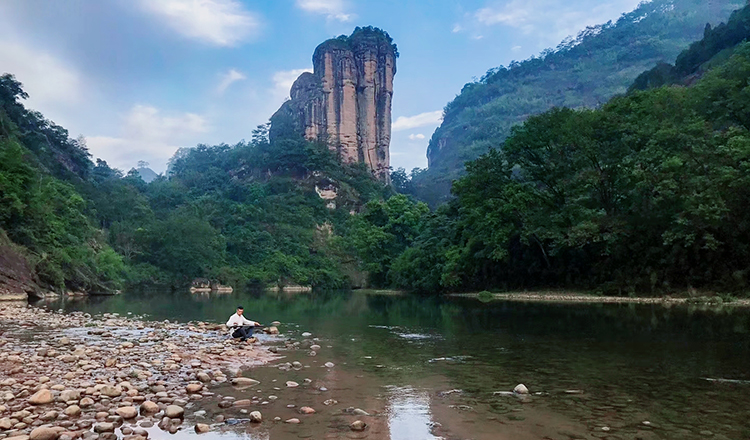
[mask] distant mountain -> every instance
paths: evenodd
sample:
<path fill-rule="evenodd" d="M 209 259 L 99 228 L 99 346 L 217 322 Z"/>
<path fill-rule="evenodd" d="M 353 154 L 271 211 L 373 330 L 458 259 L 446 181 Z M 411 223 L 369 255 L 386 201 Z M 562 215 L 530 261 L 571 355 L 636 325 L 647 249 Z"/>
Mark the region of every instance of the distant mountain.
<path fill-rule="evenodd" d="M 141 167 L 136 169 L 141 178 L 144 182 L 149 183 L 154 180 L 158 177 L 157 173 L 155 172 L 151 169 L 147 167 Z"/>
<path fill-rule="evenodd" d="M 750 4 L 733 13 L 727 22 L 712 28 L 710 24 L 706 25 L 703 39 L 694 43 L 677 57 L 674 65 L 662 63 L 638 76 L 630 90 L 644 90 L 670 84 L 679 84 L 688 85 L 701 77 L 705 72 L 729 60 L 739 44 L 750 39 Z"/>
<path fill-rule="evenodd" d="M 459 95 L 445 107 L 443 121 L 430 140 L 427 152 L 429 168 L 412 177 L 412 190 L 417 197 L 435 206 L 448 198 L 452 180 L 463 174 L 465 162 L 476 158 L 490 149 L 501 146 L 513 127 L 531 116 L 555 107 L 597 107 L 616 94 L 625 93 L 638 75 L 660 63 L 671 62 L 691 43 L 703 37 L 707 23 L 715 25 L 728 18 L 733 11 L 745 5 L 737 0 L 655 0 L 642 3 L 633 11 L 624 15 L 617 21 L 585 29 L 578 36 L 523 62 L 513 62 L 510 66 L 490 69 L 479 81 L 466 84 Z"/>

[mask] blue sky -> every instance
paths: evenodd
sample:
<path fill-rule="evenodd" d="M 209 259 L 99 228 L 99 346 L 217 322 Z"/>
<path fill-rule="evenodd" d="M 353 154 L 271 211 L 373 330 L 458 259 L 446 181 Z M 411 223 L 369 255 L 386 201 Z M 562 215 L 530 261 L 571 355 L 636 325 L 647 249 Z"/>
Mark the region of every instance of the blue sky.
<path fill-rule="evenodd" d="M 253 127 L 265 122 L 287 97 L 290 85 L 302 71 L 311 69 L 313 49 L 325 39 L 352 32 L 355 26 L 373 25 L 388 31 L 400 49 L 394 88 L 391 157 L 393 167 L 426 167 L 426 144 L 438 124 L 442 109 L 466 84 L 493 67 L 529 57 L 588 26 L 613 20 L 636 7 L 640 0 L 434 0 L 430 1 L 278 0 L 259 1 L 239 0 L 3 0 L 0 4 L 0 72 L 14 73 L 31 97 L 25 104 L 68 129 L 72 137 L 83 135 L 93 156 L 107 160 L 110 165 L 127 171 L 139 160 L 147 161 L 156 172 L 164 172 L 167 160 L 179 147 L 205 144 L 230 143 L 250 138 Z"/>

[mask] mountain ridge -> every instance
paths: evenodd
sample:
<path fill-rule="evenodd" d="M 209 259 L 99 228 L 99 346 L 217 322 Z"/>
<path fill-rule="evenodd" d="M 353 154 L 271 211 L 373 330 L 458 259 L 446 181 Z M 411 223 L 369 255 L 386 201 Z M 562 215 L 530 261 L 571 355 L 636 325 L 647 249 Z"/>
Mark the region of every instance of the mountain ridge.
<path fill-rule="evenodd" d="M 432 135 L 427 152 L 429 167 L 412 176 L 412 191 L 417 197 L 433 206 L 447 200 L 452 180 L 463 174 L 463 164 L 502 144 L 512 128 L 530 116 L 557 106 L 575 108 L 596 107 L 617 94 L 625 93 L 637 76 L 662 61 L 673 61 L 688 44 L 702 37 L 707 21 L 715 24 L 728 18 L 730 13 L 745 4 L 734 0 L 719 0 L 709 3 L 697 0 L 655 0 L 640 5 L 634 10 L 621 16 L 617 21 L 587 28 L 574 39 L 567 39 L 554 50 L 549 49 L 523 62 L 513 62 L 510 66 L 491 69 L 478 81 L 466 84 L 457 97 L 446 105 L 442 122 Z"/>

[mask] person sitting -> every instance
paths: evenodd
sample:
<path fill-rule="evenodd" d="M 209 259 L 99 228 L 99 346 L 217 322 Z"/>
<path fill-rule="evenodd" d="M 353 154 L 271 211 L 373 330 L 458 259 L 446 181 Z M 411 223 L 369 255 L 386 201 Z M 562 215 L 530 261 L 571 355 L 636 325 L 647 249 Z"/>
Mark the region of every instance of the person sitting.
<path fill-rule="evenodd" d="M 240 342 L 246 342 L 251 343 L 257 341 L 253 336 L 253 327 L 262 325 L 260 323 L 246 319 L 243 315 L 245 309 L 241 306 L 238 306 L 235 314 L 231 315 L 226 325 L 230 330 L 231 337 L 236 338 L 240 338 Z"/>

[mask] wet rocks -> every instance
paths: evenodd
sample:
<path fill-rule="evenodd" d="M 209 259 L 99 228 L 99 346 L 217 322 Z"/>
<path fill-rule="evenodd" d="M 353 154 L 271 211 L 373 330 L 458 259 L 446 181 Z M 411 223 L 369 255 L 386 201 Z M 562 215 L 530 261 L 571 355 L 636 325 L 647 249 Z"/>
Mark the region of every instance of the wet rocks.
<path fill-rule="evenodd" d="M 309 415 L 314 414 L 317 412 L 312 407 L 306 406 L 304 406 L 299 409 L 299 412 L 302 414 Z"/>
<path fill-rule="evenodd" d="M 101 433 L 114 432 L 115 426 L 113 423 L 109 422 L 101 422 L 94 425 L 94 432 L 101 434 Z"/>
<path fill-rule="evenodd" d="M 124 406 L 116 409 L 116 411 L 117 415 L 118 415 L 124 419 L 131 419 L 135 418 L 138 414 L 138 410 L 136 407 L 132 406 Z"/>
<path fill-rule="evenodd" d="M 237 377 L 232 379 L 231 383 L 236 386 L 241 387 L 247 387 L 256 385 L 260 383 L 259 381 L 250 378 L 242 377 Z"/>
<path fill-rule="evenodd" d="M 192 383 L 186 386 L 186 392 L 191 394 L 200 392 L 203 388 L 203 384 L 199 383 Z"/>
<path fill-rule="evenodd" d="M 291 418 L 286 420 L 285 419 L 285 423 L 292 424 L 299 424 L 302 422 L 297 418 Z"/>
<path fill-rule="evenodd" d="M 164 412 L 165 416 L 171 418 L 182 418 L 184 415 L 184 410 L 182 407 L 175 405 L 171 405 L 167 406 Z"/>
<path fill-rule="evenodd" d="M 327 368 L 332 368 L 336 365 L 332 362 L 327 362 L 323 365 Z"/>
<path fill-rule="evenodd" d="M 286 386 L 290 388 L 294 388 L 299 387 L 299 384 L 297 382 L 291 381 L 287 381 L 286 384 Z"/>
<path fill-rule="evenodd" d="M 194 429 L 196 433 L 204 433 L 209 431 L 210 429 L 210 425 L 200 423 L 195 425 Z"/>
<path fill-rule="evenodd" d="M 141 414 L 148 414 L 155 413 L 159 411 L 159 405 L 154 402 L 148 400 L 146 401 L 145 401 L 141 404 L 140 409 Z"/>
<path fill-rule="evenodd" d="M 254 411 L 250 412 L 249 417 L 250 421 L 254 423 L 258 423 L 262 422 L 262 415 L 260 411 Z"/>
<path fill-rule="evenodd" d="M 200 372 L 196 374 L 196 379 L 204 383 L 207 383 L 211 381 L 211 379 L 210 375 L 204 372 Z"/>

